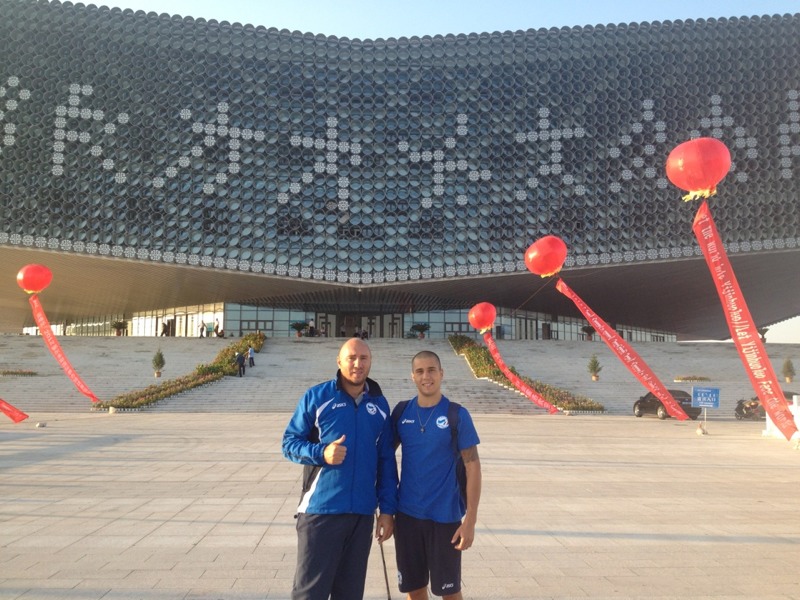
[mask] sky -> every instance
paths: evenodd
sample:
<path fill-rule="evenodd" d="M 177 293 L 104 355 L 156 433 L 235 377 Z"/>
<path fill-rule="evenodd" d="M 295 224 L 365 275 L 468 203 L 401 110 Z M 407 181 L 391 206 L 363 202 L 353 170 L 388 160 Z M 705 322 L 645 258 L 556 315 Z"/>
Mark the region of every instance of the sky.
<path fill-rule="evenodd" d="M 800 0 L 495 0 L 491 1 L 465 0 L 94 0 L 93 4 L 223 21 L 341 37 L 365 39 L 505 31 L 607 24 L 800 13 Z M 800 343 L 800 316 L 770 327 L 767 337 L 769 343 Z"/>
<path fill-rule="evenodd" d="M 94 4 L 111 6 L 210 19 L 343 37 L 365 39 L 486 32 L 634 22 L 794 13 L 800 12 L 800 0 L 647 0 L 493 0 L 244 0 L 95 0 Z"/>

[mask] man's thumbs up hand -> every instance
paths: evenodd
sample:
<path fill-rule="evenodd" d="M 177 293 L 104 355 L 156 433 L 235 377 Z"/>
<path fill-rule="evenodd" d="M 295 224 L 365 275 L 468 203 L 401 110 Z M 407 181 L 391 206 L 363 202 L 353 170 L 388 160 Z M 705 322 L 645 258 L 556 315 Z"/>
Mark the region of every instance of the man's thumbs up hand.
<path fill-rule="evenodd" d="M 347 447 L 343 445 L 345 441 L 345 435 L 342 435 L 340 438 L 327 445 L 324 450 L 324 457 L 326 464 L 335 465 L 341 464 L 344 460 L 347 452 Z"/>

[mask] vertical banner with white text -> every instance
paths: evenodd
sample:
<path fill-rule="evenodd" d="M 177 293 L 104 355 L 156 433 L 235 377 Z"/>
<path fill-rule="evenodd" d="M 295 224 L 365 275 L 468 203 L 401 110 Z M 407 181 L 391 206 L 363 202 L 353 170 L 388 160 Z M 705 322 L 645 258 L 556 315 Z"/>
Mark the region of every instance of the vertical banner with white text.
<path fill-rule="evenodd" d="M 33 312 L 33 316 L 41 335 L 44 339 L 47 346 L 59 365 L 64 371 L 79 391 L 90 399 L 95 403 L 100 401 L 78 375 L 69 362 L 53 332 L 42 306 L 36 294 L 31 294 L 29 300 Z"/>
<path fill-rule="evenodd" d="M 510 370 L 502 358 L 494 340 L 490 332 L 483 333 L 483 338 L 495 363 L 501 371 L 512 383 L 517 390 L 539 407 L 547 409 L 550 414 L 558 412 L 557 408 L 545 399 L 529 386 Z"/>
<path fill-rule="evenodd" d="M 639 381 L 662 402 L 670 416 L 680 420 L 685 420 L 689 417 L 649 367 L 633 348 L 623 340 L 620 335 L 590 308 L 560 277 L 556 284 L 556 289 L 567 297 L 571 299 L 590 324 L 598 333 L 606 344 Z"/>
<path fill-rule="evenodd" d="M 732 338 L 755 391 L 766 412 L 787 440 L 795 439 L 800 436 L 770 361 L 748 308 L 708 207 L 705 200 L 696 213 L 693 225 L 693 230 L 703 253 L 719 296 Z"/>

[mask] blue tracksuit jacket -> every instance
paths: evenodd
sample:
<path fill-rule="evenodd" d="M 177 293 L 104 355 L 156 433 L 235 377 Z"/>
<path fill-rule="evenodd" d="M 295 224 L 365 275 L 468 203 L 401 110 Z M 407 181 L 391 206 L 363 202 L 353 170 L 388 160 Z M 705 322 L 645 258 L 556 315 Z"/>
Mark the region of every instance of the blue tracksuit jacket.
<path fill-rule="evenodd" d="M 382 514 L 396 514 L 398 478 L 393 442 L 393 435 L 389 406 L 378 384 L 367 378 L 368 389 L 358 407 L 354 399 L 341 388 L 339 371 L 335 379 L 312 387 L 301 398 L 284 434 L 282 445 L 283 454 L 289 460 L 305 465 L 303 493 L 297 513 L 330 514 L 373 514 L 377 505 Z M 335 466 L 325 463 L 323 453 L 325 446 L 341 437 L 346 436 L 344 444 L 348 449 L 344 463 Z"/>

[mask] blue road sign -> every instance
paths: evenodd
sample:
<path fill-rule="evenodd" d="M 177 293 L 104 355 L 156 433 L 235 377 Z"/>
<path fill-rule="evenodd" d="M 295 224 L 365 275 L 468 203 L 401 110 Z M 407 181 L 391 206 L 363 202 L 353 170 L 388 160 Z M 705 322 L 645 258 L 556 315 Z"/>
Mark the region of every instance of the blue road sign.
<path fill-rule="evenodd" d="M 692 407 L 709 408 L 719 408 L 720 398 L 720 388 L 708 387 L 698 387 L 692 386 Z"/>

